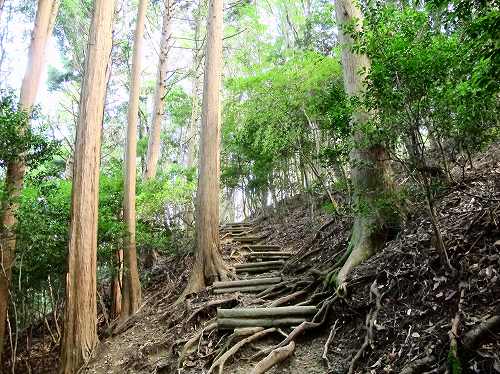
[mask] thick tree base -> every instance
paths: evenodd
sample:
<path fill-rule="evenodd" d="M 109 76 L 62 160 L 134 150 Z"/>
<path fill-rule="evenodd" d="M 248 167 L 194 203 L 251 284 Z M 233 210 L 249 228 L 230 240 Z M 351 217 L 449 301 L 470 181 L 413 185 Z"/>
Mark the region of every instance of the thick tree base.
<path fill-rule="evenodd" d="M 230 272 L 223 260 L 221 255 L 217 248 L 215 248 L 208 254 L 198 253 L 187 285 L 185 289 L 177 301 L 177 303 L 181 302 L 189 295 L 198 293 L 210 285 L 217 281 L 228 281 Z"/>

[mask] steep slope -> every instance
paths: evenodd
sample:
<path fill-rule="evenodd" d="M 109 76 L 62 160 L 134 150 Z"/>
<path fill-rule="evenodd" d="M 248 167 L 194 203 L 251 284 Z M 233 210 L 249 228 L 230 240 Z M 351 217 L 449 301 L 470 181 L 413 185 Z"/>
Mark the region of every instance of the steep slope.
<path fill-rule="evenodd" d="M 500 168 L 498 154 L 492 151 L 476 161 L 474 170 L 469 170 L 461 184 L 445 191 L 438 205 L 443 233 L 452 264 L 458 270 L 454 274 L 443 267 L 433 246 L 430 223 L 422 207 L 415 205 L 397 238 L 387 244 L 385 249 L 351 273 L 347 295 L 335 297 L 325 322 L 295 339 L 296 348 L 292 357 L 268 372 L 273 373 L 343 373 L 353 366 L 352 372 L 395 373 L 421 372 L 430 370 L 443 371 L 447 364 L 451 341 L 457 340 L 463 373 L 492 373 L 499 369 L 500 340 L 498 333 L 485 330 L 477 343 L 473 341 L 471 332 L 487 320 L 500 314 L 500 258 L 499 254 Z M 103 342 L 101 350 L 85 372 L 100 373 L 174 373 L 185 343 L 213 321 L 217 308 L 229 308 L 245 306 L 258 307 L 301 289 L 306 291 L 289 302 L 296 305 L 316 294 L 318 304 L 334 293 L 313 277 L 328 269 L 346 249 L 351 219 L 346 215 L 332 217 L 317 209 L 313 220 L 310 216 L 311 210 L 297 198 L 276 212 L 255 221 L 251 235 L 266 237 L 260 242 L 279 246 L 294 254 L 287 262 L 281 276 L 285 279 L 294 279 L 293 286 L 281 290 L 269 299 L 245 293 L 214 295 L 208 292 L 189 300 L 186 305 L 171 306 L 185 281 L 185 273 L 174 282 L 166 281 L 149 292 L 148 300 L 128 330 Z M 218 352 L 226 343 L 230 332 L 209 328 L 191 347 L 179 372 L 200 374 L 208 369 Z M 280 342 L 293 328 L 285 327 L 242 347 L 226 362 L 224 373 L 248 373 L 263 355 L 247 361 L 257 352 Z M 234 238 L 228 239 L 226 234 L 224 249 L 226 260 L 234 264 L 242 261 L 241 247 Z M 226 349 L 242 339 L 235 338 Z M 356 364 L 351 365 L 357 354 Z"/>
<path fill-rule="evenodd" d="M 398 235 L 381 252 L 361 265 L 350 275 L 347 292 L 337 295 L 334 289 L 323 284 L 322 275 L 335 264 L 347 248 L 351 224 L 350 215 L 340 212 L 333 216 L 324 211 L 321 200 L 313 210 L 300 196 L 252 221 L 251 225 L 229 234 L 227 228 L 222 238 L 224 258 L 233 266 L 246 262 L 265 261 L 248 254 L 265 251 L 252 245 L 271 245 L 272 252 L 285 252 L 285 265 L 262 274 L 237 272 L 238 278 L 280 277 L 280 284 L 272 283 L 267 291 L 215 293 L 212 288 L 179 304 L 174 304 L 185 285 L 191 264 L 190 257 L 162 258 L 151 281 L 152 287 L 145 290 L 145 301 L 139 313 L 109 336 L 102 330 L 101 343 L 92 360 L 81 372 L 90 373 L 206 373 L 216 358 L 256 331 L 231 337 L 233 331 L 214 328 L 218 309 L 261 308 L 280 300 L 280 306 L 301 304 L 316 305 L 325 312 L 316 321 L 323 322 L 295 337 L 293 354 L 267 372 L 272 373 L 372 373 L 400 373 L 445 372 L 449 360 L 450 346 L 457 343 L 462 373 L 494 373 L 500 371 L 500 338 L 498 317 L 500 313 L 500 153 L 494 148 L 476 160 L 474 169 L 469 169 L 460 183 L 443 191 L 438 203 L 441 227 L 454 272 L 443 266 L 438 253 L 434 248 L 431 226 L 423 206 L 413 205 Z M 294 330 L 292 324 L 283 325 L 241 346 L 225 363 L 223 373 L 249 373 L 260 359 Z M 293 294 L 294 298 L 284 301 L 283 297 Z M 52 367 L 39 372 L 56 372 Z M 337 194 L 339 202 L 344 198 Z M 179 369 L 180 355 L 183 359 Z"/>

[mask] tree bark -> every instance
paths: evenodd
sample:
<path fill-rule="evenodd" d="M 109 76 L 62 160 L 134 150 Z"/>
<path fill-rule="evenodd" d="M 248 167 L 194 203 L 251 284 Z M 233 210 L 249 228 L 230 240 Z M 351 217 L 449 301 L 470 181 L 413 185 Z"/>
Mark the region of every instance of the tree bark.
<path fill-rule="evenodd" d="M 113 277 L 112 286 L 112 298 L 111 315 L 112 319 L 118 318 L 121 314 L 122 291 L 123 283 L 123 250 L 119 248 L 116 252 L 116 264 L 115 272 Z"/>
<path fill-rule="evenodd" d="M 167 90 L 168 59 L 170 51 L 172 47 L 171 27 L 172 15 L 172 7 L 171 0 L 164 0 L 164 9 L 162 31 L 159 56 L 157 79 L 154 98 L 154 106 L 148 144 L 148 148 L 146 166 L 144 177 L 147 180 L 156 176 L 158 163 L 160 152 L 160 143 L 161 123 L 163 118 L 165 103 L 164 101 Z"/>
<path fill-rule="evenodd" d="M 347 275 L 353 268 L 374 254 L 385 242 L 387 235 L 388 214 L 381 208 L 380 200 L 390 189 L 390 167 L 387 161 L 386 151 L 382 145 L 365 145 L 368 141 L 358 127 L 369 121 L 372 114 L 360 107 L 352 114 L 351 125 L 354 129 L 354 148 L 351 152 L 351 177 L 354 190 L 354 207 L 368 207 L 356 214 L 350 244 L 351 254 L 339 272 L 337 279 L 338 285 L 343 286 Z M 354 97 L 362 95 L 366 88 L 364 82 L 367 72 L 370 67 L 370 60 L 366 55 L 355 53 L 351 50 L 353 42 L 352 38 L 342 31 L 342 26 L 355 21 L 356 30 L 361 31 L 363 16 L 360 10 L 355 4 L 353 0 L 337 0 L 335 4 L 336 17 L 339 28 L 339 39 L 342 44 L 342 62 L 345 90 L 349 96 Z"/>
<path fill-rule="evenodd" d="M 73 184 L 71 208 L 71 221 L 69 235 L 68 270 L 66 277 L 66 299 L 64 333 L 62 344 L 60 373 L 68 374 L 76 373 L 80 366 L 89 359 L 98 342 L 97 330 L 96 279 L 97 233 L 99 176 L 101 137 L 101 128 L 105 102 L 107 69 L 109 64 L 112 41 L 112 25 L 114 10 L 114 1 L 106 0 L 95 0 L 94 9 L 86 54 L 85 71 L 81 91 L 74 160 Z"/>
<path fill-rule="evenodd" d="M 203 95 L 201 132 L 199 158 L 199 172 L 196 205 L 196 256 L 194 266 L 187 286 L 183 295 L 198 292 L 206 286 L 216 280 L 227 280 L 227 269 L 222 258 L 219 248 L 219 201 L 220 157 L 219 151 L 220 137 L 220 94 L 222 70 L 223 5 L 223 0 L 209 0 L 207 41 Z"/>
<path fill-rule="evenodd" d="M 19 207 L 18 201 L 22 191 L 25 171 L 25 164 L 24 155 L 18 155 L 17 159 L 8 163 L 5 179 L 5 196 L 0 203 L 0 325 L 0 360 L 2 355 L 9 298 L 9 288 L 15 257 L 17 219 L 16 214 Z M 47 41 L 52 32 L 59 5 L 59 0 L 39 0 L 28 55 L 28 63 L 21 87 L 19 109 L 30 113 L 33 107 L 40 84 L 41 74 L 45 64 L 45 53 Z"/>
<path fill-rule="evenodd" d="M 127 144 L 125 159 L 124 198 L 124 218 L 126 227 L 124 253 L 124 264 L 121 318 L 124 319 L 133 314 L 139 309 L 141 302 L 141 291 L 137 264 L 136 241 L 136 193 L 137 123 L 139 108 L 141 63 L 145 17 L 148 4 L 148 0 L 140 0 L 138 6 L 138 12 L 134 40 L 128 113 Z"/>
<path fill-rule="evenodd" d="M 193 16 L 195 24 L 194 35 L 193 62 L 194 67 L 193 72 L 191 104 L 191 114 L 188 132 L 188 141 L 186 153 L 186 166 L 190 171 L 195 165 L 195 157 L 199 128 L 198 124 L 199 114 L 199 99 L 198 95 L 200 83 L 199 67 L 203 56 L 203 54 L 200 50 L 200 44 L 201 14 L 203 3 L 202 1 L 198 1 L 197 9 L 194 11 Z M 189 203 L 186 207 L 185 217 L 185 221 L 190 225 L 194 222 L 194 213 L 193 204 Z"/>

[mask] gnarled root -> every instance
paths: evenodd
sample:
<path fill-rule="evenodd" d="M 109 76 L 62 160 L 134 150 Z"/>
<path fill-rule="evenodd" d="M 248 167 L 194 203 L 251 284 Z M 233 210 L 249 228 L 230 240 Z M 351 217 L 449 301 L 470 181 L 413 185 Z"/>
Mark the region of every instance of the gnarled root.
<path fill-rule="evenodd" d="M 481 342 L 484 338 L 490 335 L 500 332 L 500 315 L 495 315 L 483 322 L 473 329 L 467 332 L 464 337 L 463 341 L 463 345 L 466 349 L 471 350 L 475 349 Z"/>
<path fill-rule="evenodd" d="M 186 342 L 180 355 L 178 362 L 178 367 L 182 367 L 181 366 L 185 359 L 189 354 L 193 352 L 193 347 L 197 344 L 198 340 L 202 337 L 204 333 L 214 330 L 217 326 L 216 319 L 211 319 L 205 327 L 201 329 L 190 339 Z"/>
<path fill-rule="evenodd" d="M 277 299 L 269 304 L 270 307 L 277 307 L 283 305 L 300 297 L 305 295 L 307 291 L 303 290 L 301 290 L 293 293 L 289 295 L 287 295 Z"/>
<path fill-rule="evenodd" d="M 292 331 L 282 342 L 275 346 L 261 350 L 254 355 L 253 355 L 251 359 L 254 359 L 262 355 L 270 353 L 274 349 L 282 347 L 289 344 L 290 342 L 294 340 L 300 335 L 306 331 L 317 328 L 321 326 L 325 323 L 330 307 L 337 297 L 333 297 L 326 300 L 325 301 L 320 309 L 313 318 L 311 322 L 307 321 L 303 322 L 292 330 Z"/>
<path fill-rule="evenodd" d="M 327 356 L 328 352 L 330 346 L 334 336 L 335 336 L 337 330 L 336 327 L 338 322 L 338 318 L 331 329 L 330 333 L 326 342 L 324 346 L 323 355 L 322 353 L 322 358 L 328 370 L 331 370 L 331 365 L 329 360 Z"/>
<path fill-rule="evenodd" d="M 244 328 L 238 328 L 234 329 L 234 332 L 228 338 L 225 344 L 219 350 L 217 355 L 214 360 L 215 361 L 225 353 L 235 338 L 251 335 L 264 330 L 264 328 L 262 327 L 248 327 Z"/>
<path fill-rule="evenodd" d="M 461 364 L 458 349 L 459 349 L 458 340 L 459 328 L 462 311 L 462 307 L 464 296 L 465 290 L 464 286 L 460 283 L 460 296 L 458 304 L 458 309 L 455 316 L 451 322 L 451 328 L 449 332 L 450 342 L 450 347 L 448 355 L 448 367 L 446 372 L 452 374 L 456 374 L 461 372 Z"/>
<path fill-rule="evenodd" d="M 430 355 L 420 359 L 416 360 L 411 363 L 403 368 L 401 374 L 414 374 L 421 373 L 430 368 L 431 365 L 437 360 L 435 356 L 431 355 Z"/>
<path fill-rule="evenodd" d="M 271 353 L 263 359 L 255 366 L 251 372 L 251 374 L 260 374 L 264 373 L 276 364 L 284 360 L 290 356 L 293 352 L 295 348 L 295 344 L 293 340 L 285 346 L 274 349 Z"/>
<path fill-rule="evenodd" d="M 366 327 L 367 331 L 365 337 L 365 339 L 362 345 L 352 360 L 347 374 L 353 374 L 356 367 L 358 361 L 361 357 L 364 352 L 373 342 L 373 327 L 377 319 L 378 312 L 381 307 L 381 300 L 382 296 L 378 290 L 376 279 L 372 284 L 370 288 L 370 299 L 372 299 L 372 295 L 375 295 L 376 299 L 376 304 L 375 309 L 371 309 L 366 318 Z"/>
<path fill-rule="evenodd" d="M 212 365 L 206 374 L 211 374 L 216 367 L 219 367 L 218 374 L 222 374 L 224 365 L 228 358 L 234 355 L 242 346 L 255 340 L 263 336 L 272 332 L 276 331 L 276 328 L 271 328 L 257 332 L 250 336 L 240 341 L 214 361 Z"/>
<path fill-rule="evenodd" d="M 189 317 L 186 321 L 185 324 L 187 324 L 192 320 L 199 314 L 202 312 L 207 311 L 214 307 L 217 307 L 228 304 L 233 304 L 233 305 L 237 304 L 237 303 L 239 299 L 237 296 L 234 296 L 229 298 L 212 300 L 198 307 Z"/>

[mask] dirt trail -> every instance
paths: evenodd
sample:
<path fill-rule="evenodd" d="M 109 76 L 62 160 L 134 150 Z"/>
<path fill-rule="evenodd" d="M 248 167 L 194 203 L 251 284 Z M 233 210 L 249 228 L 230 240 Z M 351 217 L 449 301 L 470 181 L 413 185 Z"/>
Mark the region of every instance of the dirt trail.
<path fill-rule="evenodd" d="M 461 345 L 464 337 L 488 318 L 500 314 L 500 161 L 497 153 L 491 153 L 476 161 L 480 168 L 468 171 L 462 183 L 444 192 L 438 204 L 442 228 L 451 262 L 458 272 L 453 274 L 443 267 L 433 246 L 430 223 L 423 207 L 414 206 L 399 235 L 378 254 L 356 269 L 350 276 L 347 296 L 335 300 L 322 327 L 307 332 L 295 339 L 296 347 L 292 357 L 272 369 L 268 373 L 345 373 L 366 337 L 365 317 L 376 309 L 375 296 L 369 289 L 375 284 L 380 296 L 380 306 L 373 324 L 373 337 L 358 361 L 354 372 L 387 373 L 400 373 L 409 368 L 418 360 L 426 359 L 428 363 L 420 371 L 444 372 L 449 351 L 452 320 L 458 316 L 458 337 L 463 373 L 500 373 L 500 341 L 498 333 L 487 333 L 476 348 L 466 349 Z M 310 276 L 328 269 L 344 251 L 348 242 L 351 216 L 339 213 L 334 219 L 317 208 L 312 220 L 309 207 L 297 200 L 281 207 L 281 211 L 257 222 L 245 236 L 266 238 L 236 241 L 237 233 L 222 232 L 223 252 L 226 260 L 234 266 L 251 260 L 249 254 L 261 250 L 243 245 L 274 245 L 269 250 L 291 253 L 279 275 L 285 280 L 294 279 L 302 285 L 285 288 L 269 300 L 246 293 L 213 294 L 212 290 L 187 301 L 186 305 L 171 307 L 181 289 L 187 274 L 165 284 L 159 283 L 154 291 L 148 291 L 150 298 L 128 330 L 103 342 L 94 362 L 89 365 L 86 372 L 99 373 L 176 373 L 178 358 L 186 341 L 216 316 L 216 307 L 205 307 L 210 301 L 229 299 L 221 308 L 259 307 L 299 290 L 306 290 L 304 294 L 284 305 L 297 304 L 317 293 L 320 297 L 313 302 L 320 305 L 331 292 L 321 294 L 324 285 Z M 227 342 L 229 331 L 211 330 L 198 341 L 193 352 L 187 356 L 179 373 L 205 373 L 221 348 Z M 223 373 L 249 373 L 259 359 L 250 359 L 258 350 L 278 344 L 285 337 L 274 333 L 241 348 L 225 365 Z M 326 356 L 330 365 L 321 357 L 332 327 L 336 322 L 336 328 Z M 241 279 L 256 278 L 254 273 L 237 273 Z M 263 277 L 277 276 L 276 269 L 267 269 L 274 272 L 257 276 Z M 293 329 L 283 326 L 282 333 L 286 335 Z M 201 311 L 189 319 L 199 307 Z M 165 292 L 173 292 L 166 298 Z"/>
<path fill-rule="evenodd" d="M 405 220 L 397 237 L 391 241 L 376 255 L 354 270 L 348 280 L 347 294 L 335 299 L 319 328 L 308 331 L 294 339 L 295 349 L 291 357 L 271 369 L 268 373 L 346 373 L 354 357 L 363 345 L 367 334 L 366 319 L 376 311 L 376 320 L 372 320 L 372 338 L 360 356 L 354 373 L 411 373 L 424 372 L 445 373 L 451 341 L 457 342 L 463 373 L 500 373 L 500 325 L 491 326 L 470 346 L 470 334 L 500 314 L 500 150 L 496 147 L 475 160 L 475 169 L 467 169 L 459 182 L 443 191 L 437 205 L 442 232 L 451 262 L 457 273 L 452 273 L 443 266 L 438 252 L 434 249 L 431 226 L 424 207 L 416 203 L 408 209 L 411 213 Z M 323 210 L 321 199 L 313 209 L 307 204 L 310 200 L 297 197 L 254 222 L 246 236 L 263 237 L 257 240 L 243 239 L 243 244 L 226 232 L 222 232 L 222 252 L 227 262 L 246 271 L 249 266 L 240 264 L 284 260 L 284 266 L 269 268 L 263 273 L 238 271 L 237 278 L 280 278 L 291 283 L 272 294 L 256 297 L 264 291 L 228 293 L 216 293 L 217 286 L 188 299 L 185 303 L 174 304 L 186 283 L 192 262 L 191 256 L 176 256 L 160 259 L 154 270 L 147 273 L 150 286 L 144 290 L 145 301 L 140 311 L 113 336 L 106 336 L 101 317 L 100 339 L 101 344 L 82 373 L 175 373 L 198 374 L 207 372 L 221 348 L 227 349 L 243 338 L 238 338 L 227 344 L 232 331 L 215 329 L 208 331 L 199 339 L 178 370 L 178 360 L 186 343 L 214 320 L 218 309 L 262 307 L 298 291 L 304 291 L 281 306 L 300 304 L 317 294 L 308 304 L 320 306 L 336 292 L 330 287 L 324 287 L 319 274 L 331 268 L 347 247 L 352 221 L 350 214 L 340 211 L 333 215 Z M 280 330 L 245 345 L 225 363 L 223 372 L 227 374 L 248 373 L 263 356 L 251 358 L 260 350 L 275 346 L 293 329 L 283 325 Z M 36 373 L 57 373 L 57 346 L 47 346 L 43 339 L 34 343 L 30 355 L 20 346 L 19 351 Z M 326 354 L 327 362 L 322 356 L 333 326 L 335 326 Z M 425 362 L 417 371 L 410 370 L 417 362 Z M 341 207 L 344 198 L 339 193 L 336 197 Z M 16 372 L 23 373 L 24 365 L 18 365 Z M 374 283 L 380 298 L 373 293 Z M 265 249 L 254 245 L 273 246 Z"/>

